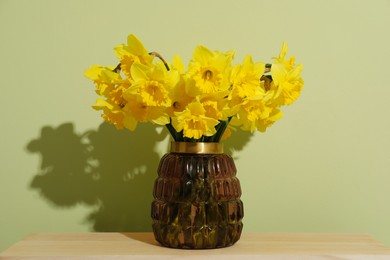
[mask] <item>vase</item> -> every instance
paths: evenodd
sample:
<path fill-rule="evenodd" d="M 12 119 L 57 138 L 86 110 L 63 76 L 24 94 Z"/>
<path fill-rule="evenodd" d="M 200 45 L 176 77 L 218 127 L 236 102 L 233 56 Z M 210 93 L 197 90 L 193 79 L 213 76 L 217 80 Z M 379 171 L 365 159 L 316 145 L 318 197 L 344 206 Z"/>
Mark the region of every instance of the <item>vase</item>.
<path fill-rule="evenodd" d="M 242 219 L 244 215 L 242 201 L 240 200 L 241 192 L 240 182 L 236 177 L 236 168 L 232 157 L 224 153 L 222 143 L 194 142 L 172 142 L 170 151 L 161 158 L 158 169 L 158 176 L 154 184 L 153 194 L 154 198 L 151 209 L 152 225 L 155 238 L 162 246 L 175 248 L 192 249 L 204 249 L 226 247 L 232 245 L 239 240 L 243 226 Z"/>

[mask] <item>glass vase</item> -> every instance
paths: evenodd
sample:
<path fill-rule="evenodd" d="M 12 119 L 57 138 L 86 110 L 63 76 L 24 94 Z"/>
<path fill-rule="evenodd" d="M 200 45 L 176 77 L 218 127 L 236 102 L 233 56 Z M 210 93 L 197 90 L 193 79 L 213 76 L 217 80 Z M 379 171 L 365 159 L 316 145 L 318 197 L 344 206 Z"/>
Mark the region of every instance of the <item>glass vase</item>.
<path fill-rule="evenodd" d="M 236 177 L 236 168 L 232 157 L 223 153 L 222 143 L 182 142 L 172 142 L 170 153 L 166 154 L 161 158 L 158 170 L 158 176 L 155 181 L 153 193 L 154 199 L 152 203 L 151 214 L 153 222 L 153 230 L 155 238 L 162 246 L 175 248 L 200 249 L 217 248 L 230 246 L 239 240 L 243 226 L 242 219 L 244 214 L 242 201 L 240 200 L 241 192 L 240 182 Z"/>

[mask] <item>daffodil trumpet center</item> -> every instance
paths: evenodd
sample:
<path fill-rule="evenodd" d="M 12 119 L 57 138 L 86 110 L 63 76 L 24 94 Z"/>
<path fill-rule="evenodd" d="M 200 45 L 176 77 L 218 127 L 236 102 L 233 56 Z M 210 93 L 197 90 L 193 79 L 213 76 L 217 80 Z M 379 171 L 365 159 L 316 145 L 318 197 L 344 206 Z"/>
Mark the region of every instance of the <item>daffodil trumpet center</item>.
<path fill-rule="evenodd" d="M 207 80 L 211 80 L 213 76 L 213 72 L 210 70 L 206 70 L 203 74 L 203 79 L 209 81 Z"/>

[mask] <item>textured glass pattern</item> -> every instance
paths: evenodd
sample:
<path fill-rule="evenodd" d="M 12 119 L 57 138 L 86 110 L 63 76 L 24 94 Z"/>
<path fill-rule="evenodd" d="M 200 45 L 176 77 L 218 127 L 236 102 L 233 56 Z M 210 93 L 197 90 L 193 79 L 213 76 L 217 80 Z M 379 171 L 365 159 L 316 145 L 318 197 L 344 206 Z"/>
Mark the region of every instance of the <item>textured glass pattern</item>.
<path fill-rule="evenodd" d="M 242 232 L 243 204 L 240 199 L 241 193 L 240 183 L 236 176 L 236 169 L 233 159 L 225 154 L 190 154 L 170 153 L 163 156 L 159 165 L 157 178 L 154 185 L 154 199 L 152 206 L 153 229 L 156 240 L 164 246 L 178 248 L 192 248 L 196 249 L 226 247 L 231 245 L 238 241 Z"/>

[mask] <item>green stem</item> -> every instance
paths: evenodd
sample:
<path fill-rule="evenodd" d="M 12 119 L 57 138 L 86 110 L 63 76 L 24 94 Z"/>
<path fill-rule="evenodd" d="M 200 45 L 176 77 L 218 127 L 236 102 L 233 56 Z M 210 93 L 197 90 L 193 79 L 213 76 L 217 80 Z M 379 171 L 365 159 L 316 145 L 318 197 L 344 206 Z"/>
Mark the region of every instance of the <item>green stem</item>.
<path fill-rule="evenodd" d="M 212 137 L 211 141 L 214 142 L 220 142 L 221 139 L 227 127 L 230 122 L 232 117 L 229 117 L 228 120 L 224 121 L 221 121 L 220 124 L 217 125 L 217 133 L 213 136 Z"/>
<path fill-rule="evenodd" d="M 173 138 L 175 142 L 181 141 L 179 139 L 179 137 L 177 131 L 175 130 L 171 123 L 165 125 Z"/>

